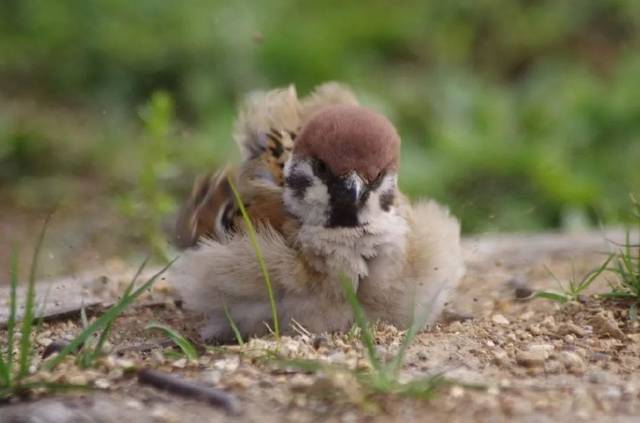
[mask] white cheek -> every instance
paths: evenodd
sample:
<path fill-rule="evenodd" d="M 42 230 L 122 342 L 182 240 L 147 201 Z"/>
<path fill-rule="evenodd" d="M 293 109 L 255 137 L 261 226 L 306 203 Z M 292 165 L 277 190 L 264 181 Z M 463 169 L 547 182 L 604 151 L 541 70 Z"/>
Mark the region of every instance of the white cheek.
<path fill-rule="evenodd" d="M 381 192 L 380 193 L 391 190 L 396 188 L 397 182 L 397 178 L 396 174 L 389 174 L 384 177 L 380 187 L 378 188 L 377 192 Z"/>
<path fill-rule="evenodd" d="M 326 223 L 328 210 L 329 196 L 327 188 L 319 179 L 314 176 L 313 179 L 313 185 L 306 190 L 304 201 L 306 212 L 303 218 L 306 224 L 319 225 L 323 225 Z"/>
<path fill-rule="evenodd" d="M 285 174 L 287 175 L 293 172 L 303 174 L 312 180 L 312 185 L 305 190 L 305 194 L 303 199 L 298 198 L 291 189 L 285 187 L 283 198 L 286 207 L 291 213 L 307 224 L 316 225 L 323 225 L 326 223 L 329 200 L 329 196 L 327 188 L 321 180 L 315 176 L 309 163 L 305 161 L 296 161 L 290 160 L 285 167 Z"/>
<path fill-rule="evenodd" d="M 380 203 L 380 196 L 384 193 L 396 189 L 397 176 L 394 174 L 388 174 L 383 180 L 381 184 L 376 191 L 371 192 L 367 201 L 362 208 L 358 215 L 360 222 L 364 224 L 379 220 L 379 217 L 386 215 L 393 214 L 393 208 L 390 212 L 382 210 Z"/>

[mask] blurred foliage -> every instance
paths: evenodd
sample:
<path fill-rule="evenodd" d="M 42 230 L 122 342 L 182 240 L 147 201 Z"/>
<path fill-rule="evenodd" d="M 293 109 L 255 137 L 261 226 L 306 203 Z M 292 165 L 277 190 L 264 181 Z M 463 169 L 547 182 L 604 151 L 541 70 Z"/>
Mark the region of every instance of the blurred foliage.
<path fill-rule="evenodd" d="M 34 119 L 19 119 L 0 104 L 0 184 L 90 177 L 105 185 L 107 194 L 124 201 L 129 214 L 156 225 L 161 217 L 188 191 L 192 175 L 223 163 L 234 149 L 229 137 L 235 108 L 243 92 L 295 82 L 302 94 L 325 80 L 341 80 L 353 86 L 363 102 L 386 113 L 398 125 L 404 144 L 401 184 L 411 196 L 431 196 L 447 203 L 462 220 L 465 231 L 570 228 L 621 221 L 629 192 L 640 187 L 640 3 L 635 0 L 503 0 L 312 2 L 285 0 L 257 2 L 125 0 L 2 0 L 0 21 L 0 100 L 29 97 L 42 102 L 71 108 L 66 120 L 74 122 L 76 109 L 92 115 L 90 130 L 75 136 L 73 130 L 60 134 L 56 122 L 36 128 Z M 137 120 L 135 111 L 151 99 Z"/>
<path fill-rule="evenodd" d="M 146 106 L 140 110 L 140 116 L 144 124 L 144 134 L 142 138 L 142 148 L 146 153 L 137 165 L 139 172 L 137 182 L 134 189 L 121 198 L 120 204 L 122 209 L 142 235 L 155 254 L 168 262 L 167 241 L 158 230 L 162 225 L 162 219 L 175 208 L 174 198 L 169 195 L 164 187 L 173 174 L 171 164 L 168 160 L 171 148 L 171 134 L 174 117 L 174 105 L 170 96 L 165 92 L 155 92 Z"/>

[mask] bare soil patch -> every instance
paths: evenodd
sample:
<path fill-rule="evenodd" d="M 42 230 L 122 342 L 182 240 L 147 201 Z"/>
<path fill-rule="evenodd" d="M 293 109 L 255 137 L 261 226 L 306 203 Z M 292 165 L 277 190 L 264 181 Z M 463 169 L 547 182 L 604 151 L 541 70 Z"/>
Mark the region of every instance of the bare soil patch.
<path fill-rule="evenodd" d="M 524 300 L 528 291 L 557 287 L 545 267 L 551 268 L 557 277 L 567 279 L 575 272 L 580 275 L 600 264 L 606 247 L 604 234 L 561 235 L 545 234 L 530 236 L 506 236 L 482 237 L 465 241 L 468 270 L 444 322 L 419 335 L 410 349 L 400 379 L 408 381 L 420 376 L 442 374 L 450 383 L 441 383 L 430 400 L 374 392 L 357 380 L 356 371 L 366 371 L 370 365 L 356 334 L 317 335 L 304 333 L 280 340 L 254 339 L 241 346 L 201 347 L 199 360 L 191 361 L 175 356 L 157 333 L 142 330 L 151 320 L 166 323 L 184 334 L 195 338 L 193 321 L 174 305 L 162 280 L 145 305 L 130 310 L 116 322 L 110 341 L 112 353 L 91 369 L 79 369 L 70 359 L 47 377 L 51 380 L 90 385 L 92 390 L 38 395 L 0 406 L 0 421 L 170 421 L 221 421 L 229 419 L 256 421 L 365 421 L 420 421 L 429 418 L 451 421 L 505 421 L 634 420 L 640 411 L 640 323 L 629 319 L 628 304 L 600 300 L 592 296 L 562 306 L 546 300 Z M 232 416 L 222 408 L 194 398 L 187 398 L 137 382 L 136 371 L 141 368 L 151 368 L 217 388 L 236 397 L 242 413 Z M 41 353 L 51 342 L 71 337 L 80 331 L 78 316 L 72 315 L 45 323 L 36 340 Z M 389 325 L 377 324 L 375 331 L 377 350 L 382 357 L 392 357 L 400 345 L 402 333 Z M 95 283 L 83 287 L 106 299 L 118 292 L 119 280 L 128 280 L 125 271 L 100 290 Z M 606 282 L 595 282 L 594 291 L 606 291 Z M 310 360 L 321 368 L 302 366 Z M 606 237 L 621 237 L 616 231 Z"/>

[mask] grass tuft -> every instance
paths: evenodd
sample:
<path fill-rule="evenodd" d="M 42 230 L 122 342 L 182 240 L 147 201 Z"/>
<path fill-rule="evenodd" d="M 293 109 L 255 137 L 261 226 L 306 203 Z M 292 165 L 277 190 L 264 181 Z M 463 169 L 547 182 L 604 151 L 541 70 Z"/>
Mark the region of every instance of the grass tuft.
<path fill-rule="evenodd" d="M 130 305 L 141 295 L 152 286 L 155 281 L 178 259 L 174 258 L 159 271 L 138 288 L 134 290 L 126 290 L 132 292 L 125 292 L 121 300 L 110 308 L 100 317 L 87 327 L 57 354 L 43 365 L 45 370 L 52 370 L 69 355 L 87 343 L 90 337 L 101 330 L 106 330 L 115 319 Z M 95 357 L 95 349 L 93 354 Z"/>
<path fill-rule="evenodd" d="M 177 345 L 184 355 L 190 360 L 198 360 L 198 355 L 197 350 L 189 340 L 174 329 L 164 324 L 155 322 L 146 326 L 144 330 L 159 330 L 172 341 Z"/>
<path fill-rule="evenodd" d="M 378 355 L 375 344 L 375 339 L 372 333 L 363 308 L 358 299 L 353 289 L 353 285 L 346 276 L 341 276 L 341 282 L 348 302 L 351 306 L 355 322 L 360 330 L 360 339 L 366 349 L 373 371 L 360 374 L 358 378 L 360 384 L 377 393 L 395 394 L 423 398 L 430 398 L 438 387 L 447 381 L 440 375 L 421 377 L 405 383 L 400 381 L 399 374 L 406 356 L 406 352 L 425 321 L 424 316 L 415 317 L 413 323 L 405 333 L 398 352 L 388 364 L 382 361 Z"/>
<path fill-rule="evenodd" d="M 19 363 L 18 378 L 22 378 L 28 375 L 32 356 L 32 347 L 31 343 L 33 324 L 35 316 L 35 285 L 37 274 L 37 270 L 40 253 L 44 238 L 51 216 L 47 215 L 36 244 L 31 264 L 25 302 L 25 309 L 22 322 L 19 356 Z"/>
<path fill-rule="evenodd" d="M 616 246 L 616 250 L 612 252 L 609 258 L 613 261 L 612 266 L 607 269 L 616 276 L 616 280 L 609 282 L 611 291 L 602 295 L 606 298 L 624 299 L 632 302 L 629 312 L 629 318 L 636 321 L 640 304 L 640 244 L 632 242 L 631 230 L 627 230 L 624 243 Z M 640 202 L 631 194 L 631 200 L 633 207 L 632 213 L 637 223 L 636 231 L 640 234 Z"/>
<path fill-rule="evenodd" d="M 541 298 L 557 302 L 563 304 L 570 301 L 577 301 L 582 294 L 587 290 L 598 277 L 608 270 L 607 267 L 613 258 L 612 256 L 609 256 L 601 265 L 585 274 L 582 278 L 578 279 L 575 274 L 575 269 L 571 278 L 567 283 L 563 283 L 548 267 L 547 270 L 559 286 L 561 292 L 549 291 L 545 290 L 536 292 L 534 298 Z"/>

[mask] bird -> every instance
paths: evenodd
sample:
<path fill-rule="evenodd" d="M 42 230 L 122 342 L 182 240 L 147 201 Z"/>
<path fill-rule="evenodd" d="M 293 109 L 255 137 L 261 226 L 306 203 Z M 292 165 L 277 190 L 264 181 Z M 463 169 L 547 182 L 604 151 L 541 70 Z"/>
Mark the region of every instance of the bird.
<path fill-rule="evenodd" d="M 354 324 L 353 309 L 344 284 L 345 280 L 370 321 L 384 321 L 405 329 L 417 324 L 422 329 L 435 322 L 465 272 L 460 242 L 460 224 L 447 208 L 430 199 L 411 202 L 398 188 L 401 140 L 396 128 L 383 114 L 361 105 L 349 87 L 331 81 L 317 87 L 307 96 L 299 99 L 294 86 L 250 93 L 241 105 L 232 135 L 242 152 L 242 162 L 198 179 L 176 222 L 175 243 L 185 250 L 169 275 L 186 309 L 200 316 L 199 333 L 205 341 L 216 343 L 233 342 L 235 334 L 232 324 L 244 336 L 264 336 L 274 329 L 274 320 L 270 301 L 249 228 L 242 218 L 241 202 L 255 229 L 255 237 L 270 279 L 278 320 L 285 333 L 293 332 L 298 325 L 315 334 L 346 331 Z M 234 188 L 241 201 L 235 200 Z"/>

